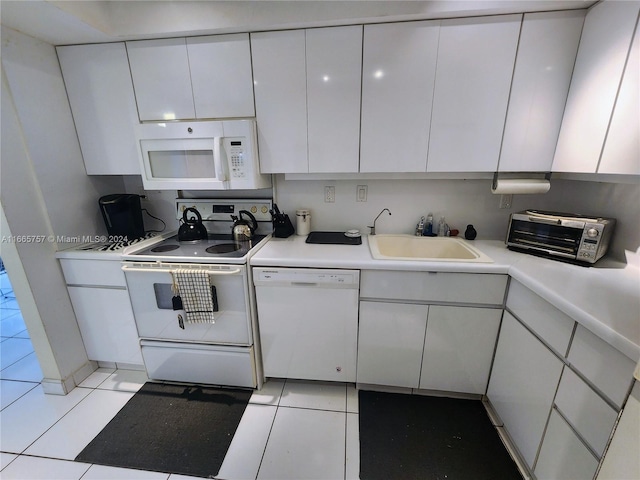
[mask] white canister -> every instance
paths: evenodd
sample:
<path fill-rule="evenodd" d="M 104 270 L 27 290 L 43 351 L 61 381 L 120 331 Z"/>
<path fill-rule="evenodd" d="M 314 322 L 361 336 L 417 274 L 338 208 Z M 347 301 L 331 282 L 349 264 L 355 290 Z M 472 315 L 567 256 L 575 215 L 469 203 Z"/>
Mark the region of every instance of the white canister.
<path fill-rule="evenodd" d="M 309 234 L 311 229 L 310 227 L 311 221 L 311 217 L 309 209 L 297 209 L 296 212 L 296 234 L 301 236 L 305 236 Z"/>

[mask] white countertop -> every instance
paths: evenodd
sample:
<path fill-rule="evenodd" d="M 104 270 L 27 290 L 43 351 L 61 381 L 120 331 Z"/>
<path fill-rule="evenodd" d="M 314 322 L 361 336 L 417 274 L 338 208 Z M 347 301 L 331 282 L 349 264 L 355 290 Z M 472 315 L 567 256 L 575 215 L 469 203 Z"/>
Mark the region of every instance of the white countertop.
<path fill-rule="evenodd" d="M 136 243 L 114 251 L 107 251 L 85 250 L 82 248 L 94 245 L 108 245 L 104 242 L 97 242 L 93 243 L 77 244 L 66 249 L 60 250 L 55 254 L 56 258 L 61 259 L 76 259 L 89 260 L 120 261 L 123 255 L 144 249 L 176 234 L 176 231 L 171 231 L 147 238 Z"/>
<path fill-rule="evenodd" d="M 373 259 L 369 248 L 367 237 L 363 237 L 363 245 L 313 245 L 305 243 L 306 237 L 294 235 L 285 239 L 273 238 L 253 256 L 249 263 L 253 266 L 373 269 L 508 274 L 636 362 L 640 359 L 640 271 L 635 267 L 603 258 L 592 268 L 574 265 L 511 251 L 500 241 L 477 240 L 469 243 L 493 259 L 494 263 L 434 262 Z"/>

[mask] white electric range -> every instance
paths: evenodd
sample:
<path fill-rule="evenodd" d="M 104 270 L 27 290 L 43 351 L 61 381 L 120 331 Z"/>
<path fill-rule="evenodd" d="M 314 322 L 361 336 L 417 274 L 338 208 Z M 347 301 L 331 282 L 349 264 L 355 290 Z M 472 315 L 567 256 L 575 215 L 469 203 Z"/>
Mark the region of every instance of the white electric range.
<path fill-rule="evenodd" d="M 177 218 L 181 218 L 185 207 L 198 209 L 208 233 L 208 239 L 194 242 L 180 242 L 177 235 L 173 234 L 152 245 L 123 254 L 122 270 L 125 274 L 145 366 L 150 379 L 176 382 L 260 388 L 262 381 L 262 371 L 260 362 L 254 292 L 252 288 L 248 260 L 257 250 L 267 242 L 272 231 L 271 213 L 272 203 L 270 199 L 178 199 L 176 203 Z M 189 322 L 185 312 L 173 297 L 191 295 L 190 287 L 176 284 L 177 272 L 204 272 L 208 278 L 214 310 L 212 322 Z M 240 210 L 248 210 L 256 219 L 259 226 L 253 239 L 236 243 L 232 237 L 233 215 L 237 216 Z"/>

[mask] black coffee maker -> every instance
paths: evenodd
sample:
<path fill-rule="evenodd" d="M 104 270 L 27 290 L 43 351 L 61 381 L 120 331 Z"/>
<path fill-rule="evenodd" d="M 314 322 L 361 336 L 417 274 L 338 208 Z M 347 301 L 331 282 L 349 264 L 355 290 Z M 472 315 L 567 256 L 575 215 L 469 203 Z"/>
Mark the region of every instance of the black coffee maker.
<path fill-rule="evenodd" d="M 108 234 L 112 241 L 126 240 L 130 241 L 144 236 L 145 234 L 140 200 L 140 196 L 135 194 L 112 194 L 104 196 L 99 199 L 100 210 L 104 219 Z"/>

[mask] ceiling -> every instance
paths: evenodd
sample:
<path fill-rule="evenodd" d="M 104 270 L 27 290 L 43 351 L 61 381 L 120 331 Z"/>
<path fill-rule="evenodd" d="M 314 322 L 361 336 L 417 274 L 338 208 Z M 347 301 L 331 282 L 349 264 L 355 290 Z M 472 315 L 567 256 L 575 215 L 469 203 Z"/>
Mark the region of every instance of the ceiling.
<path fill-rule="evenodd" d="M 200 0 L 0 0 L 0 16 L 3 25 L 55 45 L 110 42 L 137 39 L 242 32 L 350 24 L 499 14 L 586 8 L 594 4 L 597 0 L 446 0 L 414 1 L 394 0 L 382 1 L 364 0 L 348 1 L 318 0 L 278 1 L 264 0 L 254 1 L 232 0 L 222 1 Z"/>

